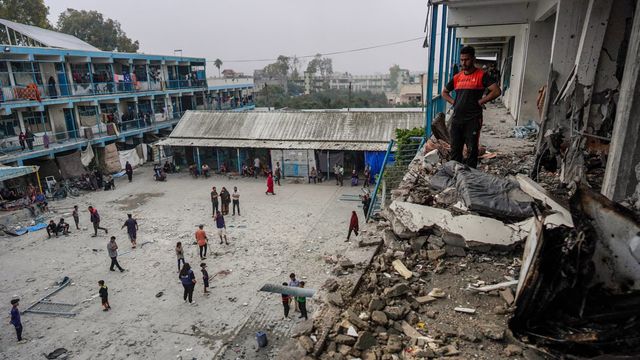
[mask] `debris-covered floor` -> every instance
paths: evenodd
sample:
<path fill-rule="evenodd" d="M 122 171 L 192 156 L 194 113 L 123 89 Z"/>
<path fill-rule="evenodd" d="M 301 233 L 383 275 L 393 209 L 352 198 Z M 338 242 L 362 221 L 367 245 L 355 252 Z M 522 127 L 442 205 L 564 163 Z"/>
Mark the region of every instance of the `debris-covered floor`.
<path fill-rule="evenodd" d="M 18 237 L 1 236 L 0 257 L 0 298 L 7 300 L 2 308 L 6 315 L 9 311 L 9 299 L 19 295 L 23 310 L 56 287 L 55 282 L 68 275 L 72 283 L 50 298 L 55 302 L 78 304 L 71 309 L 78 314 L 72 318 L 35 314 L 23 314 L 25 344 L 16 344 L 14 328 L 5 323 L 0 334 L 0 359 L 35 359 L 64 347 L 73 359 L 177 359 L 212 359 L 230 343 L 230 352 L 250 358 L 256 352 L 255 331 L 277 329 L 274 334 L 269 333 L 270 351 L 277 348 L 277 333 L 286 334 L 299 319 L 283 322 L 280 295 L 257 292 L 265 282 L 287 282 L 289 272 L 295 272 L 312 288 L 320 287 L 335 265 L 325 262 L 325 256 L 340 253 L 357 245 L 344 242 L 351 209 L 358 209 L 359 201 L 340 201 L 344 194 L 358 195 L 361 189 L 349 187 L 338 188 L 332 183 L 313 185 L 283 183 L 274 196 L 266 196 L 264 179 L 230 179 L 218 176 L 207 179 L 193 179 L 186 174 L 171 175 L 166 183 L 152 181 L 150 166 L 135 170 L 134 183 L 119 180 L 115 191 L 99 192 L 52 202 L 53 220 L 62 217 L 71 222 L 71 206 L 79 204 L 81 227 L 91 228 L 86 208 L 91 204 L 98 208 L 103 224 L 117 239 L 121 254 L 119 261 L 127 272 L 110 272 L 106 246 L 108 236 L 101 232 L 98 238 L 90 238 L 90 230 L 72 231 L 71 236 L 48 239 L 44 229 Z M 241 217 L 226 216 L 231 246 L 219 246 L 211 216 L 210 190 L 213 185 L 231 190 L 235 184 L 241 193 Z M 186 259 L 194 266 L 198 282 L 194 296 L 197 305 L 191 306 L 183 303 L 174 248 L 177 241 L 184 242 Z M 211 295 L 203 297 L 199 260 L 192 235 L 199 223 L 204 223 L 211 240 L 207 262 L 212 286 Z M 125 229 L 120 229 L 129 211 L 140 223 L 139 243 L 151 242 L 131 252 Z M 101 311 L 97 282 L 100 278 L 107 282 L 112 312 Z M 244 338 L 234 335 L 245 328 L 251 340 L 244 346 Z M 311 299 L 308 307 L 312 309 L 316 306 Z"/>

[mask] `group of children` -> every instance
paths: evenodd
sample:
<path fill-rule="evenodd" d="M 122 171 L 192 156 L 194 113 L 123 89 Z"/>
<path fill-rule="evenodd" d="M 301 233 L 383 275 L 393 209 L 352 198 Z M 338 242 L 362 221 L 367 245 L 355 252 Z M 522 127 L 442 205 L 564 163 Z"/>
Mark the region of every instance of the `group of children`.
<path fill-rule="evenodd" d="M 301 314 L 298 318 L 303 318 L 307 321 L 308 317 L 306 306 L 306 297 L 297 297 L 286 294 L 281 294 L 284 311 L 284 318 L 288 319 L 290 308 L 290 303 L 293 302 L 295 306 L 295 310 L 298 311 L 299 310 Z M 306 282 L 297 280 L 295 273 L 291 273 L 289 283 L 285 282 L 282 283 L 283 286 L 295 287 L 304 288 Z"/>

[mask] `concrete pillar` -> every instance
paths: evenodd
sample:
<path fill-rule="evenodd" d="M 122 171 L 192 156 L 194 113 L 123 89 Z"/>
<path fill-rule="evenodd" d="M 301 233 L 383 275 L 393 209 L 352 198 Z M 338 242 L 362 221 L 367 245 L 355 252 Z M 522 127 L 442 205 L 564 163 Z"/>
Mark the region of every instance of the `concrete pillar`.
<path fill-rule="evenodd" d="M 552 42 L 555 22 L 555 16 L 552 16 L 541 22 L 533 22 L 529 24 L 529 28 L 527 46 L 525 58 L 524 76 L 522 88 L 521 103 L 517 118 L 519 123 L 524 125 L 533 120 L 537 123 L 541 121 L 539 112 L 536 101 L 538 96 L 538 90 L 546 84 L 548 76 Z"/>
<path fill-rule="evenodd" d="M 620 93 L 614 125 L 605 175 L 602 187 L 602 194 L 615 201 L 619 201 L 632 194 L 638 181 L 635 177 L 635 168 L 640 161 L 640 142 L 636 139 L 640 131 L 640 84 L 640 64 L 637 60 L 640 56 L 640 5 L 635 10 L 633 25 L 629 41 L 622 81 L 620 87 Z"/>
<path fill-rule="evenodd" d="M 545 108 L 543 112 L 545 120 L 540 133 L 544 134 L 547 129 L 554 129 L 559 122 L 566 118 L 566 104 L 562 103 L 557 105 L 550 104 L 558 94 L 559 90 L 565 83 L 571 74 L 574 66 L 583 28 L 585 17 L 587 7 L 584 0 L 559 0 L 557 6 L 555 22 L 555 27 L 551 52 L 551 68 L 554 73 L 548 80 L 545 101 Z"/>

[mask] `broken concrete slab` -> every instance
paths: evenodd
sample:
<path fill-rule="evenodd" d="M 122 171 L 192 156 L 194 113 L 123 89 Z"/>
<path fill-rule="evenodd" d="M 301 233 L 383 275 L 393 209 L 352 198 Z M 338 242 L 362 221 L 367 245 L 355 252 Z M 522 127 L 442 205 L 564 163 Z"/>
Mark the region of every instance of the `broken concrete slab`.
<path fill-rule="evenodd" d="M 400 284 L 397 284 L 392 287 L 384 289 L 383 294 L 386 298 L 389 298 L 398 297 L 408 293 L 411 292 L 411 288 L 406 284 L 402 283 L 398 283 Z"/>
<path fill-rule="evenodd" d="M 433 261 L 437 260 L 446 255 L 446 250 L 442 249 L 438 249 L 436 250 L 427 250 L 427 256 L 429 260 Z"/>
<path fill-rule="evenodd" d="M 327 296 L 327 300 L 329 303 L 339 307 L 342 307 L 344 304 L 343 298 L 339 292 L 332 292 L 334 293 L 329 293 Z"/>
<path fill-rule="evenodd" d="M 518 226 L 509 226 L 499 220 L 475 215 L 465 215 L 455 216 L 448 210 L 410 203 L 393 201 L 389 208 L 394 217 L 394 222 L 402 225 L 403 233 L 417 233 L 422 230 L 437 229 L 441 231 L 443 239 L 446 244 L 463 247 L 477 248 L 486 247 L 509 247 L 525 239 L 528 229 L 523 229 Z"/>
<path fill-rule="evenodd" d="M 413 275 L 413 273 L 407 269 L 405 265 L 399 260 L 397 259 L 392 262 L 392 265 L 397 272 L 405 279 L 410 279 Z"/>
<path fill-rule="evenodd" d="M 530 178 L 521 174 L 517 174 L 516 179 L 521 187 L 519 188 L 533 198 L 542 202 L 551 208 L 554 213 L 545 217 L 545 224 L 553 226 L 558 226 L 563 225 L 573 227 L 573 222 L 570 211 L 561 205 L 545 190 L 538 184 Z"/>
<path fill-rule="evenodd" d="M 367 331 L 363 331 L 363 332 L 359 334 L 358 339 L 355 344 L 354 347 L 359 350 L 366 350 L 376 345 L 377 341 L 375 337 L 371 332 Z"/>

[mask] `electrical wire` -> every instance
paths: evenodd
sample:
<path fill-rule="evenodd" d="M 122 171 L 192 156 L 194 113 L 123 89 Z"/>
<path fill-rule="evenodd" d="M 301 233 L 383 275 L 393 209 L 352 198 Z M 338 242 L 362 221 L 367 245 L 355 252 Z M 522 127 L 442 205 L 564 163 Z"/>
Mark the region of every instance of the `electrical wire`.
<path fill-rule="evenodd" d="M 366 47 L 357 48 L 346 50 L 329 52 L 325 53 L 320 53 L 311 55 L 295 56 L 299 59 L 309 58 L 313 58 L 318 54 L 322 56 L 338 55 L 348 53 L 364 51 L 379 48 L 397 45 L 400 44 L 407 43 L 419 40 L 424 40 L 423 36 L 409 39 L 393 42 L 380 44 Z M 224 63 L 237 63 L 260 62 L 277 61 L 277 58 L 273 59 L 243 59 L 227 60 L 223 60 Z M 215 63 L 215 60 L 207 60 L 207 62 Z"/>

